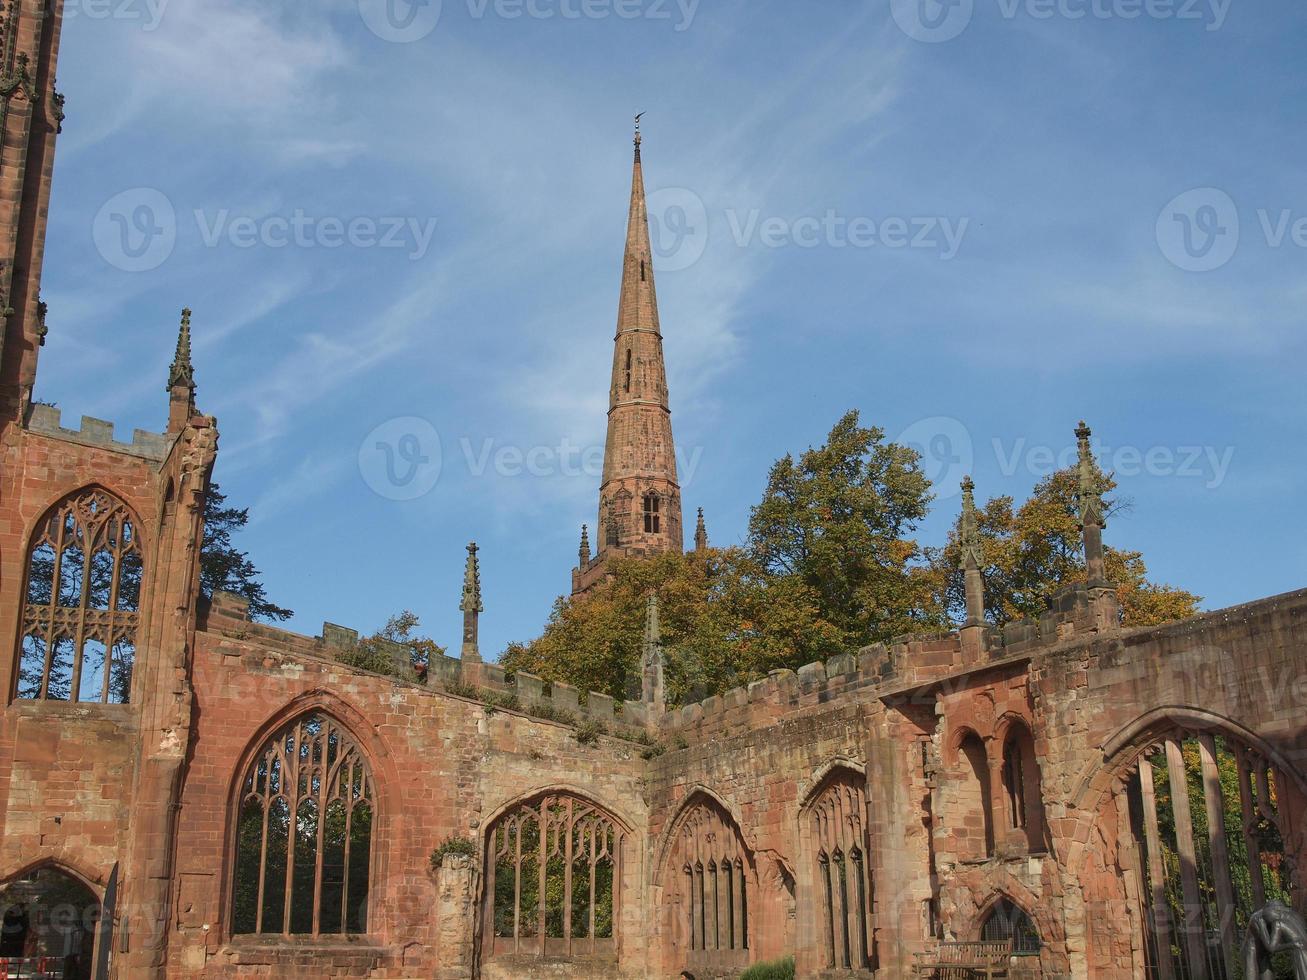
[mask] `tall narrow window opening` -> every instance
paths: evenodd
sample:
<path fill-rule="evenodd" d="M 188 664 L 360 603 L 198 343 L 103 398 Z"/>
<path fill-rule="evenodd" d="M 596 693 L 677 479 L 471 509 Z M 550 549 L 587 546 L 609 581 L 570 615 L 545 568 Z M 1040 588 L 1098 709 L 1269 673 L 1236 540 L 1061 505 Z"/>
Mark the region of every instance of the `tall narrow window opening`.
<path fill-rule="evenodd" d="M 633 357 L 631 349 L 627 348 L 625 359 L 625 371 L 624 390 L 627 394 L 631 391 L 632 379 L 632 371 Z"/>
<path fill-rule="evenodd" d="M 646 534 L 660 534 L 660 497 L 655 493 L 649 493 L 644 498 L 643 506 L 644 518 L 644 529 Z"/>

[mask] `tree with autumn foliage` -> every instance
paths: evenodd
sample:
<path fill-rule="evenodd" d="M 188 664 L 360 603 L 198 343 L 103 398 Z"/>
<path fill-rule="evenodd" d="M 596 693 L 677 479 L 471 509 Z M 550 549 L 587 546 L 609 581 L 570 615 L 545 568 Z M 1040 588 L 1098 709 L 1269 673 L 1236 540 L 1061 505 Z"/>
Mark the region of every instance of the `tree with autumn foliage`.
<path fill-rule="evenodd" d="M 1076 501 L 1079 483 L 1076 469 L 1070 468 L 1050 474 L 1036 485 L 1030 498 L 1018 508 L 1011 496 L 996 497 L 978 509 L 977 520 L 984 560 L 982 564 L 987 621 L 995 625 L 1044 614 L 1052 594 L 1065 585 L 1087 581 Z M 1195 615 L 1202 597 L 1169 585 L 1150 581 L 1142 553 L 1105 546 L 1105 578 L 1116 586 L 1125 626 L 1150 626 Z M 954 622 L 965 618 L 965 592 L 960 563 L 961 548 L 956 524 L 945 547 L 930 554 L 938 589 L 938 603 Z M 1105 496 L 1117 488 L 1111 476 L 1098 474 L 1108 518 L 1124 509 L 1123 502 Z"/>
<path fill-rule="evenodd" d="M 966 616 L 957 527 L 944 548 L 922 548 L 913 536 L 933 497 L 915 451 L 885 440 L 883 429 L 862 426 L 856 410 L 837 421 L 824 444 L 774 463 L 761 501 L 751 512 L 747 542 L 740 548 L 611 560 L 607 578 L 584 596 L 559 599 L 542 636 L 528 644 L 512 644 L 500 660 L 504 666 L 625 699 L 638 691 L 646 600 L 651 593 L 659 595 L 670 699 L 676 704 L 720 692 L 782 668 L 793 668 L 908 633 L 952 628 Z M 1056 590 L 1087 578 L 1076 505 L 1078 473 L 1065 469 L 1045 478 L 1019 508 L 1011 496 L 992 499 L 977 514 L 984 560 L 986 618 L 994 625 L 1043 614 Z M 1105 576 L 1118 587 L 1125 626 L 1146 626 L 1194 615 L 1201 598 L 1183 590 L 1150 581 L 1141 553 L 1107 547 Z M 1104 495 L 1116 489 L 1114 480 L 1099 474 Z M 1121 501 L 1107 501 L 1106 514 L 1120 513 Z"/>
<path fill-rule="evenodd" d="M 675 654 L 669 658 L 667 682 L 671 699 L 678 703 L 724 690 L 775 669 L 833 655 L 842 649 L 839 631 L 819 617 L 817 597 L 796 579 L 767 576 L 743 549 L 709 549 L 682 554 L 666 553 L 646 558 L 618 558 L 608 563 L 609 576 L 584 596 L 558 599 L 542 637 L 528 644 L 511 644 L 500 660 L 508 671 L 522 670 L 623 699 L 635 695 L 641 685 L 640 665 L 647 598 L 652 592 L 659 596 L 662 643 Z"/>

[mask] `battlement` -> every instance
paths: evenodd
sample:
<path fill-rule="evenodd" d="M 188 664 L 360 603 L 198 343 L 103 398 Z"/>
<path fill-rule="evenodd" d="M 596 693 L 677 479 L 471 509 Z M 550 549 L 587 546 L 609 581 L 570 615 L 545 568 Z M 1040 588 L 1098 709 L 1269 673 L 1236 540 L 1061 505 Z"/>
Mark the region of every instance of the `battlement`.
<path fill-rule="evenodd" d="M 1001 628 L 981 627 L 980 643 L 969 643 L 962 632 L 906 635 L 847 654 L 804 665 L 797 670 L 774 670 L 767 677 L 667 713 L 662 722 L 665 731 L 705 735 L 763 727 L 790 713 L 865 691 L 877 696 L 919 688 L 1101 632 L 1091 590 L 1084 585 L 1070 585 L 1051 596 L 1049 611 L 1037 619 L 1017 620 Z"/>
<path fill-rule="evenodd" d="M 621 704 L 608 695 L 590 691 L 583 697 L 577 688 L 520 671 L 511 678 L 501 666 L 442 656 L 430 658 L 425 683 L 449 694 L 483 700 L 490 706 L 569 724 L 599 723 L 620 734 L 644 728 L 648 720 L 645 706 L 638 702 Z M 360 631 L 324 621 L 322 635 L 311 637 L 249 620 L 248 601 L 239 596 L 219 591 L 202 611 L 200 628 L 256 643 L 287 654 L 340 662 L 339 653 L 358 648 Z M 407 646 L 383 640 L 372 640 L 376 648 L 392 656 L 395 670 L 387 675 L 409 684 L 423 684 L 411 667 Z"/>
<path fill-rule="evenodd" d="M 26 427 L 28 431 L 69 442 L 135 455 L 157 462 L 162 462 L 167 456 L 172 440 L 170 436 L 139 429 L 134 429 L 131 443 L 115 441 L 114 423 L 82 415 L 79 429 L 70 429 L 62 426 L 61 409 L 45 405 L 34 405 L 30 408 Z"/>

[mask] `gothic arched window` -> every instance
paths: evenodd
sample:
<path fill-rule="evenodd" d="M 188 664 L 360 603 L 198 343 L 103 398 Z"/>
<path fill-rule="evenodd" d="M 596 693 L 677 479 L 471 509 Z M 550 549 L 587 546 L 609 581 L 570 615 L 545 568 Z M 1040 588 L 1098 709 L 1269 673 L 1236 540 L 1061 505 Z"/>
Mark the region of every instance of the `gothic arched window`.
<path fill-rule="evenodd" d="M 696 801 L 680 821 L 668 870 L 679 875 L 681 891 L 679 905 L 680 930 L 691 964 L 739 967 L 747 965 L 750 944 L 748 915 L 753 861 L 732 818 L 714 801 L 706 797 Z"/>
<path fill-rule="evenodd" d="M 375 792 L 370 768 L 361 749 L 346 729 L 332 717 L 315 711 L 299 717 L 270 738 L 259 752 L 243 780 L 237 815 L 232 932 L 236 934 L 327 935 L 360 934 L 367 932 L 372 833 L 375 815 Z"/>
<path fill-rule="evenodd" d="M 866 796 L 863 777 L 851 771 L 842 771 L 831 780 L 808 808 L 812 850 L 816 863 L 816 884 L 821 935 L 827 968 L 848 970 L 870 970 L 873 960 L 870 917 L 872 905 L 867 839 L 865 830 Z"/>
<path fill-rule="evenodd" d="M 484 932 L 487 955 L 520 953 L 569 957 L 614 954 L 621 897 L 622 858 L 627 832 L 608 812 L 582 798 L 567 793 L 550 793 L 518 805 L 498 819 L 489 832 L 487 844 L 486 911 L 492 926 Z"/>
<path fill-rule="evenodd" d="M 33 535 L 28 557 L 16 693 L 18 699 L 128 703 L 136 648 L 143 565 L 135 520 L 123 502 L 100 488 L 87 488 L 65 499 L 42 518 Z"/>
<path fill-rule="evenodd" d="M 1022 956 L 1038 955 L 1042 944 L 1037 930 L 1033 922 L 1025 912 L 1008 898 L 1003 897 L 995 905 L 986 918 L 981 929 L 981 940 L 986 941 L 998 941 L 1011 940 L 1013 944 L 1013 955 Z"/>

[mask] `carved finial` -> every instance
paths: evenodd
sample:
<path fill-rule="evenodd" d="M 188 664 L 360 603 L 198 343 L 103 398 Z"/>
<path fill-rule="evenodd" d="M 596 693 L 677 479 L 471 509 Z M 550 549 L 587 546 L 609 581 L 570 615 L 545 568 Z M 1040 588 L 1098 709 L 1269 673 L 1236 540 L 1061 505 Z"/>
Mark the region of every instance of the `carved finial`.
<path fill-rule="evenodd" d="M 635 116 L 635 127 L 634 142 L 637 158 L 639 154 L 642 141 L 642 136 L 640 128 L 642 116 L 646 113 L 642 111 Z"/>
<path fill-rule="evenodd" d="M 959 539 L 963 567 L 969 569 L 973 568 L 978 569 L 983 565 L 983 549 L 980 537 L 978 514 L 974 497 L 975 483 L 969 475 L 962 480 L 962 511 L 959 529 Z"/>
<path fill-rule="evenodd" d="M 1077 494 L 1081 526 L 1093 525 L 1101 528 L 1105 527 L 1104 509 L 1099 471 L 1093 456 L 1090 440 L 1092 432 L 1082 419 L 1075 432 L 1078 442 L 1078 474 L 1079 482 Z"/>
<path fill-rule="evenodd" d="M 708 546 L 708 537 L 704 517 L 704 512 L 702 508 L 698 508 L 697 523 L 695 534 L 695 551 L 704 551 Z"/>
<path fill-rule="evenodd" d="M 484 611 L 482 600 L 479 575 L 478 546 L 473 542 L 467 546 L 468 557 L 467 557 L 462 598 L 459 608 L 464 613 L 480 613 Z"/>
<path fill-rule="evenodd" d="M 189 388 L 193 392 L 195 388 L 194 373 L 191 358 L 191 344 L 190 323 L 192 312 L 188 307 L 182 311 L 181 321 L 175 354 L 170 370 L 167 389 L 170 390 L 177 387 Z"/>
<path fill-rule="evenodd" d="M 583 524 L 582 528 L 580 544 L 578 553 L 579 561 L 579 567 L 583 568 L 590 562 L 591 556 L 591 550 L 588 535 L 588 525 Z"/>

